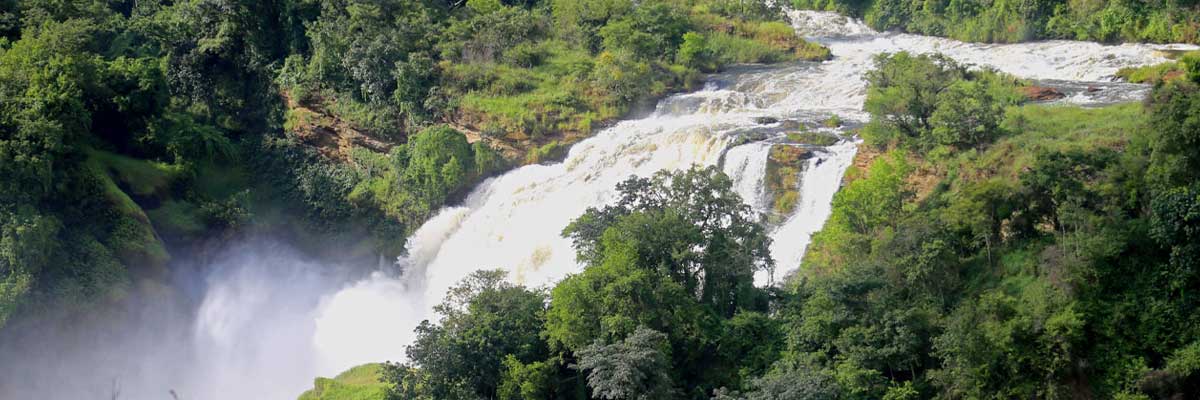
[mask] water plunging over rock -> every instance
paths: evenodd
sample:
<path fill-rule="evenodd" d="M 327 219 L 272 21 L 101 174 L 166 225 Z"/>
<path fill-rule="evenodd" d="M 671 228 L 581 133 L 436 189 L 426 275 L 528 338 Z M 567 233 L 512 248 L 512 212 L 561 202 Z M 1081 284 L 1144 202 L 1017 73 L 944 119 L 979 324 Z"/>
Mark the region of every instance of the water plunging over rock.
<path fill-rule="evenodd" d="M 733 178 L 736 191 L 759 212 L 785 211 L 774 217 L 772 254 L 782 272 L 798 268 L 810 236 L 821 227 L 830 213 L 830 202 L 856 152 L 856 142 L 847 139 L 828 146 L 777 145 L 802 126 L 820 126 L 833 115 L 850 126 L 865 124 L 863 74 L 872 68 L 874 55 L 889 52 L 942 53 L 963 63 L 992 68 L 1024 78 L 1056 80 L 1086 85 L 1107 81 L 1121 67 L 1162 62 L 1161 46 L 1130 44 L 1115 46 L 1069 41 L 1053 41 L 1011 45 L 973 44 L 916 35 L 874 32 L 860 22 L 830 13 L 795 11 L 788 13 L 799 33 L 831 47 L 835 59 L 821 63 L 795 63 L 778 66 L 742 66 L 713 77 L 703 90 L 663 99 L 650 117 L 622 122 L 574 146 L 561 164 L 525 166 L 484 183 L 459 207 L 448 209 L 424 226 L 444 234 L 415 236 L 408 242 L 415 255 L 401 261 L 409 270 L 402 279 L 410 289 L 390 294 L 424 311 L 404 316 L 391 309 L 366 309 L 350 300 L 371 283 L 359 283 L 329 298 L 321 311 L 322 321 L 342 314 L 363 313 L 406 320 L 411 326 L 428 317 L 449 286 L 470 272 L 482 268 L 505 268 L 520 282 L 534 286 L 549 285 L 579 269 L 570 242 L 559 235 L 563 227 L 589 207 L 601 206 L 614 199 L 614 185 L 630 175 L 645 176 L 662 169 L 682 169 L 694 165 L 719 165 Z M 352 332 L 372 330 L 370 324 L 354 328 L 318 323 L 317 347 L 327 354 L 342 354 L 343 348 L 360 346 L 364 339 Z M 375 343 L 378 357 L 342 357 L 326 367 L 330 373 L 357 363 L 401 356 L 403 344 L 394 340 L 387 343 Z M 1104 103 L 1114 99 L 1084 91 L 1063 101 L 1084 104 Z M 767 189 L 770 184 L 793 194 L 781 204 Z M 850 136 L 846 127 L 827 128 L 830 134 Z M 773 152 L 777 167 L 767 168 Z M 346 334 L 325 335 L 332 328 Z M 454 226 L 433 228 L 450 222 Z"/>
<path fill-rule="evenodd" d="M 404 350 L 421 320 L 435 317 L 431 309 L 453 283 L 478 268 L 505 268 L 512 278 L 533 286 L 550 285 L 579 268 L 569 241 L 559 236 L 563 227 L 590 207 L 599 207 L 615 199 L 614 185 L 632 175 L 646 176 L 662 169 L 681 169 L 696 165 L 717 165 L 732 178 L 737 192 L 756 210 L 773 216 L 771 252 L 781 273 L 798 268 L 810 238 L 828 219 L 832 199 L 858 149 L 852 131 L 866 122 L 864 73 L 872 68 L 874 56 L 887 52 L 943 53 L 961 62 L 1007 72 L 1061 92 L 1063 103 L 1096 104 L 1135 100 L 1145 95 L 1147 86 L 1110 82 L 1117 68 L 1159 63 L 1172 46 L 1118 45 L 1055 41 L 1008 45 L 972 44 L 915 35 L 874 32 L 860 22 L 831 13 L 793 11 L 789 14 L 798 32 L 830 47 L 835 58 L 821 63 L 801 62 L 770 66 L 740 66 L 712 77 L 702 90 L 661 99 L 651 116 L 619 123 L 571 147 L 562 162 L 526 166 L 481 183 L 460 205 L 443 209 L 407 240 L 408 256 L 368 278 L 351 280 L 344 274 L 330 274 L 328 266 L 310 265 L 287 252 L 249 243 L 204 276 L 195 278 L 198 309 L 171 313 L 183 320 L 141 325 L 107 335 L 126 335 L 130 344 L 88 354 L 97 332 L 82 332 L 58 349 L 38 352 L 43 360 L 23 359 L 9 375 L 26 386 L 53 387 L 56 398 L 91 398 L 117 375 L 125 399 L 163 398 L 167 388 L 180 389 L 182 398 L 287 398 L 303 391 L 316 375 L 330 376 L 359 363 L 404 359 Z M 110 375 L 79 376 L 59 367 L 68 364 L 113 371 Z M 158 304 L 145 318 L 171 311 Z M 16 390 L 0 384 L 0 398 Z M 33 369 L 53 371 L 36 377 Z"/>

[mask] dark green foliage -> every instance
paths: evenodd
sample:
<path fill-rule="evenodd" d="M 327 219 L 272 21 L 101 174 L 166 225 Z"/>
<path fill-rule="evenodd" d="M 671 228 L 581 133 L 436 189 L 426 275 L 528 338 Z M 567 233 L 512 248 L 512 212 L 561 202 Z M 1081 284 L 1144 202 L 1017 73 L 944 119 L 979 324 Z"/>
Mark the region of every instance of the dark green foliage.
<path fill-rule="evenodd" d="M 1169 82 L 1152 94 L 1153 98 L 1150 102 L 1152 127 L 1161 134 L 1160 140 L 1153 142 L 1154 180 L 1162 185 L 1171 185 L 1192 182 L 1200 178 L 1200 116 L 1195 111 L 1200 105 L 1200 85 L 1189 82 Z"/>
<path fill-rule="evenodd" d="M 640 327 L 619 343 L 607 344 L 597 342 L 578 351 L 579 363 L 576 368 L 587 373 L 588 386 L 592 391 L 592 398 L 614 400 L 646 400 L 668 398 L 672 389 L 668 373 L 669 363 L 666 335 L 651 329 Z"/>
<path fill-rule="evenodd" d="M 699 68 L 714 70 L 724 63 L 791 60 L 819 48 L 779 29 L 783 17 L 777 8 L 739 5 L 724 1 L 550 1 L 201 0 L 73 1 L 3 0 L 0 7 L 0 176 L 0 227 L 10 244 L 47 257 L 12 256 L 0 268 L 0 321 L 19 311 L 18 304 L 64 292 L 118 299 L 124 278 L 165 278 L 170 248 L 199 248 L 191 244 L 259 227 L 299 241 L 343 240 L 366 244 L 353 252 L 392 257 L 403 252 L 403 237 L 444 205 L 464 195 L 477 182 L 510 165 L 489 143 L 508 141 L 506 148 L 533 149 L 531 163 L 556 158 L 571 140 L 591 132 L 593 124 L 619 116 L 636 103 L 693 84 Z M 753 44 L 758 51 L 734 54 L 717 46 L 698 49 L 706 61 L 675 64 L 686 31 L 708 36 L 720 32 L 726 43 Z M 473 143 L 443 123 L 486 132 L 487 139 Z M 353 147 L 350 137 L 364 139 L 372 150 Z M 115 285 L 105 294 L 104 282 Z"/>
<path fill-rule="evenodd" d="M 479 271 L 466 278 L 448 293 L 445 301 L 435 308 L 442 317 L 437 323 L 423 322 L 416 330 L 417 340 L 406 349 L 411 365 L 387 364 L 389 378 L 395 385 L 388 398 L 402 399 L 422 398 L 496 398 L 502 383 L 502 368 L 518 368 L 521 364 L 544 360 L 548 351 L 539 336 L 543 320 L 545 296 L 541 293 L 507 283 L 502 271 Z"/>
<path fill-rule="evenodd" d="M 732 189 L 732 181 L 714 167 L 675 174 L 660 173 L 651 178 L 632 178 L 618 185 L 621 197 L 617 204 L 600 209 L 591 209 L 564 230 L 564 234 L 572 239 L 580 260 L 592 265 L 599 265 L 610 252 L 606 247 L 610 242 L 631 240 L 638 266 L 656 269 L 677 282 L 685 289 L 726 317 L 732 316 L 736 310 L 753 307 L 753 273 L 762 270 L 772 273 L 774 264 L 769 255 L 769 240 L 761 224 L 762 217 L 751 210 Z M 612 229 L 619 230 L 621 239 L 606 239 Z"/>
<path fill-rule="evenodd" d="M 779 364 L 755 385 L 794 364 L 816 369 L 805 374 L 832 377 L 841 396 L 852 398 L 1059 398 L 1086 395 L 1105 398 L 1163 398 L 1195 396 L 1197 388 L 1189 350 L 1198 327 L 1194 311 L 1200 301 L 1187 290 L 1197 284 L 1195 236 L 1197 195 L 1189 136 L 1194 90 L 1189 82 L 1169 82 L 1157 87 L 1143 109 L 1130 105 L 1097 110 L 1045 106 L 999 107 L 965 96 L 994 79 L 999 100 L 1012 93 L 1002 77 L 930 73 L 932 63 L 923 63 L 914 79 L 940 79 L 944 81 L 898 85 L 877 73 L 871 83 L 887 82 L 895 89 L 870 91 L 890 114 L 879 127 L 892 134 L 881 143 L 926 150 L 913 153 L 894 150 L 875 159 L 870 170 L 849 172 L 850 182 L 835 196 L 833 216 L 811 245 L 802 276 L 791 283 L 794 301 L 783 309 L 788 345 Z M 974 117 L 922 129 L 921 114 L 934 121 L 946 112 Z M 934 88 L 943 88 L 938 97 L 962 90 L 955 105 L 925 102 Z M 967 134 L 945 142 L 947 129 Z M 988 130 L 960 129 L 963 121 Z M 891 72 L 898 66 L 885 60 L 880 66 Z M 998 128 L 1004 135 L 975 135 Z"/>
<path fill-rule="evenodd" d="M 1200 186 L 1194 183 L 1189 187 L 1178 187 L 1157 194 L 1151 203 L 1152 211 L 1150 234 L 1162 246 L 1170 250 L 1170 268 L 1161 272 L 1168 281 L 1171 289 L 1183 291 L 1194 287 L 1198 283 L 1194 280 L 1200 272 L 1196 269 L 1200 264 Z"/>

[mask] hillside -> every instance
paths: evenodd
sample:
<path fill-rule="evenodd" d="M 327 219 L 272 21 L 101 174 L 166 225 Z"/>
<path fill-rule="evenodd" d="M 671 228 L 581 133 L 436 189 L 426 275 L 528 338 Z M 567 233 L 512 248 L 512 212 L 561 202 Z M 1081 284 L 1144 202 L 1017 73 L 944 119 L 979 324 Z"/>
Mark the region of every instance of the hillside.
<path fill-rule="evenodd" d="M 239 1 L 31 1 L 0 1 L 0 108 L 0 171 L 4 176 L 0 190 L 0 323 L 24 310 L 82 309 L 119 300 L 140 280 L 165 280 L 173 260 L 199 257 L 231 240 L 253 233 L 278 236 L 317 257 L 371 266 L 402 254 L 405 237 L 444 205 L 458 200 L 482 179 L 517 165 L 554 160 L 572 143 L 665 94 L 692 88 L 702 75 L 732 64 L 826 59 L 829 50 L 797 38 L 778 8 L 718 0 L 631 2 L 522 1 Z"/>

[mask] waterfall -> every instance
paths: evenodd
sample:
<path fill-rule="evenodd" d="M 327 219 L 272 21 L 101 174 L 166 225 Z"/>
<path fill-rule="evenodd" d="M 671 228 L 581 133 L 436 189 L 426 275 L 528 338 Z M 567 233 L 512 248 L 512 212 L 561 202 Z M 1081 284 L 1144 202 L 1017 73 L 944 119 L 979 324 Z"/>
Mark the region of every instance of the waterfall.
<path fill-rule="evenodd" d="M 535 287 L 549 286 L 580 269 L 569 241 L 559 235 L 564 227 L 590 207 L 600 207 L 616 199 L 615 185 L 630 176 L 700 166 L 718 166 L 732 178 L 735 190 L 757 211 L 773 211 L 764 183 L 770 149 L 799 125 L 843 138 L 831 146 L 809 146 L 813 155 L 800 168 L 797 206 L 770 227 L 778 276 L 798 268 L 810 239 L 830 215 L 832 199 L 858 149 L 852 130 L 866 122 L 864 73 L 872 68 L 875 55 L 890 52 L 940 53 L 980 68 L 992 68 L 1057 88 L 1070 95 L 1060 102 L 1092 106 L 1144 97 L 1148 86 L 1110 82 L 1120 67 L 1161 63 L 1160 49 L 1190 47 L 1129 44 L 1113 46 L 1069 41 L 1050 41 L 1020 44 L 972 44 L 916 35 L 876 32 L 856 20 L 825 12 L 789 11 L 788 15 L 799 34 L 830 47 L 835 59 L 821 63 L 797 62 L 768 66 L 738 66 L 710 77 L 702 90 L 661 99 L 651 116 L 620 122 L 573 146 L 561 164 L 524 166 L 481 183 L 460 205 L 444 208 L 407 239 L 407 256 L 397 262 L 402 274 L 382 270 L 362 280 L 306 261 L 286 249 L 252 243 L 232 247 L 199 278 L 197 310 L 180 311 L 149 297 L 136 312 L 146 323 L 96 332 L 44 332 L 50 339 L 0 343 L 0 354 L 20 361 L 0 364 L 0 398 L 94 398 L 119 384 L 123 399 L 162 399 L 168 389 L 177 389 L 185 399 L 234 398 L 288 399 L 311 386 L 314 375 L 330 376 L 364 362 L 401 361 L 420 321 L 436 318 L 431 309 L 457 280 L 478 269 L 505 268 L 513 280 Z M 820 124 L 835 114 L 847 127 L 823 128 Z"/>
<path fill-rule="evenodd" d="M 973 44 L 916 35 L 874 32 L 859 21 L 824 12 L 790 11 L 789 16 L 800 34 L 830 47 L 835 59 L 821 63 L 798 62 L 780 66 L 742 66 L 712 77 L 701 91 L 664 98 L 650 117 L 622 122 L 575 145 L 563 163 L 522 167 L 482 184 L 462 205 L 447 210 L 454 218 L 437 217 L 421 228 L 441 232 L 433 238 L 418 233 L 407 242 L 412 254 L 399 262 L 409 269 L 403 278 L 376 276 L 370 282 L 355 284 L 329 298 L 321 308 L 316 346 L 328 354 L 350 354 L 369 339 L 354 333 L 372 331 L 371 324 L 389 318 L 401 319 L 412 328 L 422 319 L 434 318 L 430 311 L 451 285 L 475 269 L 505 268 L 513 280 L 532 286 L 547 286 L 580 269 L 569 241 L 559 235 L 564 227 L 589 207 L 600 207 L 615 199 L 614 185 L 631 175 L 646 176 L 663 169 L 679 170 L 695 165 L 719 165 L 733 178 L 736 191 L 757 211 L 767 210 L 763 180 L 770 143 L 785 133 L 780 123 L 761 124 L 759 117 L 795 121 L 812 126 L 835 114 L 852 126 L 867 122 L 862 107 L 867 87 L 862 74 L 871 69 L 874 56 L 887 52 L 942 53 L 962 63 L 999 70 L 1024 78 L 1105 88 L 1099 91 L 1076 90 L 1067 101 L 1079 104 L 1100 104 L 1128 99 L 1105 92 L 1143 90 L 1145 86 L 1110 83 L 1112 75 L 1121 67 L 1165 62 L 1156 50 L 1166 46 L 1131 44 L 1112 46 L 1084 42 L 1052 41 L 1021 44 Z M 781 273 L 798 268 L 810 236 L 820 228 L 831 212 L 830 202 L 857 150 L 854 140 L 844 140 L 832 146 L 817 149 L 800 174 L 800 200 L 794 212 L 772 230 L 771 252 Z M 389 295 L 418 313 L 405 315 L 393 308 L 366 308 L 351 299 L 390 280 L 406 282 L 402 286 L 421 290 L 397 290 Z M 371 343 L 377 357 L 346 358 L 325 368 L 331 373 L 360 362 L 401 357 L 403 340 Z M 366 325 L 347 327 L 336 315 L 369 314 Z M 345 334 L 325 335 L 326 330 L 336 330 Z M 841 127 L 835 133 L 848 135 Z"/>

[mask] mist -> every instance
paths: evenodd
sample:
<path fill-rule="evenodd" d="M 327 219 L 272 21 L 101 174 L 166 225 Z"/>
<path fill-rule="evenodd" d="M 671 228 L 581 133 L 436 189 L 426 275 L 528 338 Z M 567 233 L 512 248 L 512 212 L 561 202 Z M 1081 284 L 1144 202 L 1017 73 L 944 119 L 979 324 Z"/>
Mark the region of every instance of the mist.
<path fill-rule="evenodd" d="M 334 265 L 318 262 L 280 241 L 258 238 L 231 245 L 202 260 L 177 258 L 170 283 L 136 282 L 122 301 L 86 316 L 38 315 L 11 323 L 0 337 L 0 399 L 115 399 L 130 400 L 159 399 L 180 399 L 293 399 L 311 386 L 314 376 L 331 376 L 351 366 L 372 361 L 398 360 L 408 339 L 391 335 L 412 331 L 408 324 L 392 324 L 394 329 L 374 329 L 371 318 L 379 319 L 381 310 L 397 314 L 383 320 L 406 320 L 396 296 L 371 298 L 369 290 L 356 292 L 368 295 L 345 300 L 351 305 L 365 307 L 351 314 L 366 321 L 342 321 L 325 317 L 325 326 L 347 326 L 344 330 L 326 328 L 320 335 L 326 343 L 349 340 L 358 350 L 346 352 L 346 346 L 318 346 L 318 317 L 333 294 L 346 287 L 355 287 L 374 266 Z M 372 352 L 369 348 L 392 342 L 397 352 Z M 377 275 L 369 282 L 389 282 Z M 393 287 L 379 288 L 396 294 Z"/>

